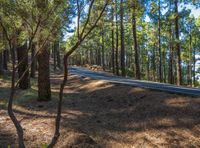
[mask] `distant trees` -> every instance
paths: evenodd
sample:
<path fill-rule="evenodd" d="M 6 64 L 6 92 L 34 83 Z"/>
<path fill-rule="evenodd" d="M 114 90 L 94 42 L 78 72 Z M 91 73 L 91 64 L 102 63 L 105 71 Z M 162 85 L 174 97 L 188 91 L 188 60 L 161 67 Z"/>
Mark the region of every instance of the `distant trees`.
<path fill-rule="evenodd" d="M 191 16 L 191 12 L 189 8 L 179 8 L 179 6 L 183 4 L 187 5 L 189 4 L 196 7 L 199 7 L 199 1 L 190 1 L 186 0 L 182 1 L 174 0 L 167 1 L 163 0 L 157 0 L 149 1 L 151 0 L 140 1 L 136 0 L 130 1 L 113 0 L 109 7 L 106 9 L 106 15 L 101 19 L 104 19 L 103 28 L 106 28 L 104 32 L 104 41 L 106 41 L 103 49 L 106 57 L 104 60 L 106 69 L 110 70 L 117 75 L 124 75 L 124 68 L 126 74 L 137 79 L 143 79 L 174 84 L 181 85 L 196 85 L 195 78 L 195 54 L 199 52 L 195 42 L 195 31 L 198 35 L 199 30 L 196 24 L 186 21 Z M 94 55 L 102 54 L 102 51 L 98 42 L 100 39 L 98 34 L 101 32 L 102 25 L 96 28 L 89 39 L 85 41 L 78 51 L 70 59 L 71 63 L 77 63 L 75 62 L 101 65 L 95 59 Z M 93 59 L 87 62 L 84 57 L 89 57 L 86 59 Z M 194 18 L 194 22 L 198 18 Z"/>

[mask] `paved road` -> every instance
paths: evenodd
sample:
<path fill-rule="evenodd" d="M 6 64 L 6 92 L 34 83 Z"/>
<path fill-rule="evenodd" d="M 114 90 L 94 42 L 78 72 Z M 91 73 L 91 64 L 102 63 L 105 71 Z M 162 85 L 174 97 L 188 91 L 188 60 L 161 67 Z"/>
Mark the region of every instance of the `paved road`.
<path fill-rule="evenodd" d="M 94 79 L 103 80 L 114 83 L 122 84 L 139 87 L 155 90 L 163 91 L 173 93 L 181 94 L 185 95 L 200 96 L 200 89 L 196 88 L 185 87 L 181 87 L 169 84 L 159 83 L 150 81 L 138 80 L 134 80 L 129 78 L 125 78 L 117 76 L 113 76 L 113 75 L 102 72 L 96 72 L 88 70 L 84 68 L 76 67 L 71 67 L 69 70 L 70 73 L 86 77 L 89 77 Z"/>

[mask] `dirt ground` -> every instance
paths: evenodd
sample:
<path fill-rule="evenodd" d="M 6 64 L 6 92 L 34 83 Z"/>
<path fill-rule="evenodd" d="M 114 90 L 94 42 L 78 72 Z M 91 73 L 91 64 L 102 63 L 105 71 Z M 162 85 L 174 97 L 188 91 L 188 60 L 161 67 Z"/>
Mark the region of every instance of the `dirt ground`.
<path fill-rule="evenodd" d="M 63 108 L 61 126 L 61 134 L 58 142 L 56 148 L 65 147 L 84 147 L 121 148 L 146 148 L 167 147 L 196 148 L 200 147 L 200 98 L 197 98 L 143 89 L 140 88 L 108 83 L 104 81 L 94 80 L 87 78 L 71 75 L 64 92 L 65 94 L 63 104 Z M 44 147 L 49 143 L 54 132 L 54 124 L 58 98 L 59 85 L 62 75 L 51 75 L 52 81 L 52 101 L 46 102 L 37 102 L 37 91 L 36 82 L 32 82 L 34 86 L 30 89 L 25 91 L 17 91 L 15 101 L 14 110 L 18 119 L 22 125 L 25 133 L 25 143 L 27 147 Z M 7 98 L 9 94 L 9 87 L 8 80 L 4 80 L 0 79 L 0 147 L 6 147 L 9 145 L 12 147 L 17 147 L 17 138 L 15 129 L 6 111 Z"/>

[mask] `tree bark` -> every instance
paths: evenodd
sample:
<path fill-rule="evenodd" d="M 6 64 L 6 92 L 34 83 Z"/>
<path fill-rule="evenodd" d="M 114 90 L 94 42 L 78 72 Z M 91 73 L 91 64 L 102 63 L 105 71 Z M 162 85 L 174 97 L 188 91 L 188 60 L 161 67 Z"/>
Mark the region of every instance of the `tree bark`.
<path fill-rule="evenodd" d="M 118 43 L 119 39 L 117 38 L 119 38 L 118 31 L 118 15 L 117 10 L 118 12 L 117 5 L 117 0 L 115 0 L 115 11 L 116 15 L 115 13 L 116 25 L 116 52 L 115 56 L 116 64 L 116 75 L 119 75 L 119 67 L 118 54 L 118 47 L 119 49 L 118 45 L 119 47 Z"/>
<path fill-rule="evenodd" d="M 176 50 L 177 54 L 176 59 L 177 64 L 176 66 L 177 68 L 176 67 L 177 71 L 177 85 L 181 85 L 182 83 L 182 79 L 181 64 L 181 51 L 180 47 L 179 32 L 179 20 L 178 5 L 178 0 L 174 0 L 175 10 L 175 16 L 176 14 L 175 21 L 175 26 L 176 42 Z"/>
<path fill-rule="evenodd" d="M 17 51 L 18 65 L 19 65 L 18 68 L 18 77 L 21 78 L 24 72 L 28 67 L 28 56 L 27 47 L 27 43 L 24 44 L 24 45 L 17 47 Z M 19 83 L 19 88 L 24 89 L 28 89 L 30 85 L 29 70 L 27 70 L 27 71 L 24 75 L 22 79 Z"/>
<path fill-rule="evenodd" d="M 101 49 L 100 45 L 97 49 L 97 65 L 101 65 L 100 66 L 102 65 L 101 60 Z"/>
<path fill-rule="evenodd" d="M 169 46 L 169 50 L 170 48 L 169 55 L 169 61 L 168 76 L 168 81 L 170 84 L 174 84 L 174 46 L 172 41 L 174 40 L 174 37 L 172 29 L 172 23 L 170 19 L 169 22 L 170 20 L 169 29 L 169 39 L 170 37 Z M 172 3 L 173 2 L 169 1 L 169 11 L 171 14 L 171 9 Z"/>
<path fill-rule="evenodd" d="M 105 69 L 105 55 L 104 42 L 104 30 L 102 28 L 102 65 L 104 71 Z"/>
<path fill-rule="evenodd" d="M 134 3 L 134 6 L 132 16 L 132 28 L 133 34 L 134 44 L 135 56 L 134 54 L 135 64 L 134 62 L 135 68 L 134 67 L 135 71 L 135 75 L 136 79 L 140 79 L 140 70 L 139 59 L 138 46 L 137 39 L 136 24 L 137 26 L 136 21 L 136 15 L 135 11 L 136 7 Z"/>
<path fill-rule="evenodd" d="M 125 65 L 125 54 L 124 39 L 124 24 L 123 20 L 124 14 L 124 10 L 123 5 L 124 1 L 122 0 L 120 0 L 120 27 L 121 35 L 120 33 L 121 47 L 121 74 L 122 76 L 126 76 Z"/>
<path fill-rule="evenodd" d="M 153 53 L 152 58 L 152 62 L 153 76 L 153 81 L 156 81 L 156 60 L 155 56 L 156 58 L 155 50 L 156 46 L 154 42 Z"/>
<path fill-rule="evenodd" d="M 35 54 L 35 50 L 36 46 L 35 44 L 32 44 L 31 53 L 31 61 L 32 59 L 31 68 L 31 72 L 30 76 L 33 78 L 35 78 L 36 67 L 37 61 L 37 57 L 34 58 Z"/>
<path fill-rule="evenodd" d="M 8 59 L 8 50 L 6 48 L 3 52 L 3 68 L 4 70 L 8 70 L 8 63 L 7 65 Z"/>
<path fill-rule="evenodd" d="M 57 67 L 56 63 L 57 55 L 56 57 L 57 48 L 56 41 L 55 43 L 54 41 L 53 45 L 52 49 L 53 48 L 52 50 L 53 54 L 52 52 L 53 56 L 53 59 L 54 63 L 53 61 L 54 68 L 54 72 L 56 69 L 56 65 Z"/>
<path fill-rule="evenodd" d="M 40 50 L 38 54 L 38 84 L 38 101 L 47 101 L 51 100 L 51 96 L 50 79 L 50 75 L 49 64 L 49 60 L 50 52 L 49 54 L 48 44 L 46 44 L 43 49 Z"/>
<path fill-rule="evenodd" d="M 174 57 L 173 52 L 173 44 L 172 46 L 170 42 L 170 49 L 169 62 L 169 77 L 168 75 L 169 82 L 170 84 L 174 84 L 174 75 L 173 70 L 174 72 L 173 67 L 174 63 L 173 60 L 174 62 L 173 57 Z"/>
<path fill-rule="evenodd" d="M 196 80 L 195 75 L 196 77 L 196 70 L 195 72 L 196 65 L 195 67 L 196 63 L 196 56 L 195 58 L 196 52 L 196 36 L 195 38 L 195 46 L 193 52 L 193 66 L 194 64 L 193 71 L 193 86 L 196 87 Z"/>
<path fill-rule="evenodd" d="M 57 58 L 57 67 L 61 69 L 61 65 L 60 54 L 59 41 L 58 41 L 57 45 L 58 43 L 57 47 L 58 45 L 56 54 Z"/>
<path fill-rule="evenodd" d="M 111 58 L 112 62 L 111 60 L 112 64 L 112 71 L 114 75 L 115 73 L 115 51 L 114 47 L 115 49 L 114 44 L 114 8 L 113 7 L 115 6 L 112 5 L 112 33 L 111 31 L 112 39 L 112 56 L 111 54 L 112 58 L 111 56 L 112 60 Z"/>
<path fill-rule="evenodd" d="M 190 33 L 190 43 L 189 52 L 189 56 L 188 59 L 189 57 L 188 68 L 188 85 L 192 86 L 192 36 Z"/>
<path fill-rule="evenodd" d="M 159 8 L 158 12 L 159 11 L 158 26 L 158 43 L 159 57 L 159 81 L 162 82 L 163 81 L 162 72 L 162 61 L 161 46 L 161 12 L 160 8 L 161 10 L 160 6 L 161 8 L 160 4 L 160 0 L 159 1 L 159 5 L 158 3 Z"/>

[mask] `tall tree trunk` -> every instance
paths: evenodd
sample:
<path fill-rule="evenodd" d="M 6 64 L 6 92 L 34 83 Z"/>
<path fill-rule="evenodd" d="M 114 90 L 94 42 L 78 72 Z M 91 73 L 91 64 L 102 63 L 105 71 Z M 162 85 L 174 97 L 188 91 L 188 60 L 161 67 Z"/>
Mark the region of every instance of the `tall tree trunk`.
<path fill-rule="evenodd" d="M 31 68 L 31 72 L 30 76 L 33 78 L 35 78 L 36 66 L 37 62 L 37 58 L 35 57 L 34 59 L 35 54 L 35 50 L 36 46 L 35 44 L 32 44 L 31 51 L 31 61 L 32 59 Z"/>
<path fill-rule="evenodd" d="M 173 37 L 172 29 L 172 25 L 170 21 L 169 33 L 170 35 L 170 40 L 169 47 L 170 51 L 169 56 L 169 67 L 168 76 L 168 80 L 170 84 L 174 84 L 174 71 L 173 67 L 174 63 L 174 47 L 172 43 Z M 171 2 L 170 5 L 171 7 Z"/>
<path fill-rule="evenodd" d="M 152 58 L 152 62 L 153 74 L 153 81 L 156 81 L 156 59 L 155 56 L 156 58 L 155 51 L 156 46 L 154 42 L 153 53 Z"/>
<path fill-rule="evenodd" d="M 54 68 L 54 72 L 56 69 L 56 58 L 57 46 L 55 42 L 53 44 L 53 50 L 52 48 L 53 54 L 53 59 L 54 63 L 53 61 Z"/>
<path fill-rule="evenodd" d="M 116 25 L 116 51 L 115 58 L 116 62 L 115 60 L 116 64 L 116 75 L 119 75 L 119 68 L 118 53 L 118 47 L 119 49 L 118 45 L 119 47 L 118 43 L 119 39 L 118 30 L 118 15 L 117 10 L 118 12 L 117 5 L 117 0 L 115 0 L 115 11 L 116 15 L 115 13 Z"/>
<path fill-rule="evenodd" d="M 104 47 L 105 49 L 104 44 L 104 30 L 102 28 L 102 59 L 101 57 L 102 61 L 102 66 L 104 71 L 105 69 L 105 51 Z"/>
<path fill-rule="evenodd" d="M 38 70 L 38 101 L 47 101 L 51 100 L 51 96 L 50 79 L 50 75 L 49 64 L 49 60 L 50 52 L 49 54 L 48 44 L 46 44 L 43 49 L 40 50 L 38 54 L 38 67 L 39 65 Z"/>
<path fill-rule="evenodd" d="M 10 51 L 11 50 L 7 49 L 7 62 L 10 62 Z"/>
<path fill-rule="evenodd" d="M 194 64 L 193 69 L 193 86 L 196 87 L 196 80 L 195 75 L 196 77 L 196 70 L 195 72 L 196 65 L 195 67 L 196 63 L 196 56 L 195 58 L 196 52 L 196 36 L 195 38 L 195 46 L 193 50 L 193 66 Z"/>
<path fill-rule="evenodd" d="M 21 81 L 19 83 L 19 88 L 24 89 L 28 89 L 30 84 L 29 71 L 28 69 L 27 71 L 23 76 L 23 74 L 26 70 L 28 67 L 28 56 L 27 47 L 27 43 L 24 44 L 24 45 L 17 47 L 17 51 L 18 65 L 19 65 L 18 68 L 18 76 L 19 78 L 23 77 Z"/>
<path fill-rule="evenodd" d="M 192 36 L 190 33 L 190 42 L 189 53 L 189 57 L 188 70 L 188 83 L 191 87 L 192 85 Z"/>
<path fill-rule="evenodd" d="M 16 63 L 15 56 L 16 58 L 15 53 L 15 43 L 12 45 L 14 45 L 13 48 L 10 41 L 9 43 L 9 47 L 11 51 L 12 67 L 12 75 L 11 86 L 10 90 L 11 89 L 9 98 L 8 103 L 8 114 L 10 117 L 10 118 L 14 124 L 17 131 L 18 139 L 18 146 L 21 148 L 25 148 L 23 135 L 24 135 L 23 129 L 20 123 L 17 119 L 13 111 L 13 103 L 14 95 L 16 90 L 15 83 L 15 76 L 16 72 L 15 69 Z M 15 39 L 14 41 L 16 42 Z"/>
<path fill-rule="evenodd" d="M 181 64 L 181 51 L 180 47 L 179 32 L 179 20 L 178 5 L 178 0 L 174 0 L 175 10 L 175 17 L 176 15 L 175 20 L 175 26 L 176 42 L 176 50 L 177 54 L 176 58 L 177 64 L 177 69 L 176 67 L 177 71 L 177 85 L 181 85 L 182 83 L 182 79 Z"/>
<path fill-rule="evenodd" d="M 94 57 L 93 50 L 91 48 L 90 51 L 90 64 L 93 65 L 94 65 L 94 60 L 95 62 Z"/>
<path fill-rule="evenodd" d="M 162 61 L 161 46 L 161 9 L 160 11 L 161 7 L 160 4 L 160 0 L 159 1 L 159 5 L 158 3 L 159 8 L 158 11 L 159 11 L 158 26 L 158 43 L 159 57 L 159 81 L 162 82 L 163 81 L 162 72 Z"/>
<path fill-rule="evenodd" d="M 174 34 L 172 30 L 172 22 L 173 21 L 169 20 L 170 21 L 169 32 L 170 37 L 168 38 L 170 38 L 169 47 L 170 50 L 169 55 L 169 61 L 168 76 L 168 81 L 170 84 L 174 84 L 174 47 L 173 43 L 174 39 Z M 173 2 L 169 1 L 169 12 L 172 13 L 171 10 L 172 3 Z"/>
<path fill-rule="evenodd" d="M 112 58 L 111 56 L 112 60 L 111 58 L 112 62 L 112 70 L 114 75 L 115 73 L 115 52 L 114 47 L 115 49 L 114 44 L 114 7 L 112 4 L 112 34 L 111 32 L 112 36 Z"/>
<path fill-rule="evenodd" d="M 60 54 L 60 50 L 59 45 L 60 47 L 59 42 L 59 40 L 57 44 L 58 44 L 57 47 L 58 45 L 56 54 L 57 56 L 57 67 L 61 69 L 61 65 Z"/>
<path fill-rule="evenodd" d="M 101 65 L 101 50 L 99 46 L 98 46 L 96 51 L 97 57 L 96 61 L 96 65 Z"/>
<path fill-rule="evenodd" d="M 134 65 L 135 69 L 135 75 L 136 79 L 140 79 L 140 71 L 139 58 L 138 45 L 137 41 L 137 37 L 136 26 L 137 26 L 136 21 L 136 13 L 135 11 L 136 7 L 134 3 L 134 6 L 132 16 L 132 29 L 133 33 L 134 47 L 134 52 L 135 50 L 134 54 L 135 53 L 134 57 L 135 61 L 134 63 L 135 67 Z"/>
<path fill-rule="evenodd" d="M 174 63 L 173 60 L 174 62 L 173 57 L 174 57 L 173 52 L 173 44 L 172 46 L 170 42 L 170 49 L 169 62 L 169 74 L 168 79 L 169 77 L 169 82 L 170 84 L 174 84 L 174 75 L 173 70 L 174 72 L 173 67 Z"/>
<path fill-rule="evenodd" d="M 162 73 L 162 79 L 163 81 L 162 82 L 166 83 L 167 79 L 167 75 L 166 70 L 167 72 L 166 67 L 167 67 L 166 64 L 166 54 L 164 50 L 162 53 L 162 58 L 163 56 L 162 61 L 163 68 Z"/>
<path fill-rule="evenodd" d="M 150 71 L 149 73 L 150 69 L 149 67 L 150 63 L 150 58 L 148 52 L 148 48 L 146 51 L 147 60 L 146 65 L 146 72 L 148 82 L 150 79 Z"/>
<path fill-rule="evenodd" d="M 124 39 L 124 24 L 123 19 L 124 15 L 124 11 L 123 2 L 124 4 L 123 0 L 120 0 L 120 27 L 121 35 L 120 33 L 121 47 L 121 74 L 122 76 L 126 76 L 125 65 L 125 54 Z"/>

